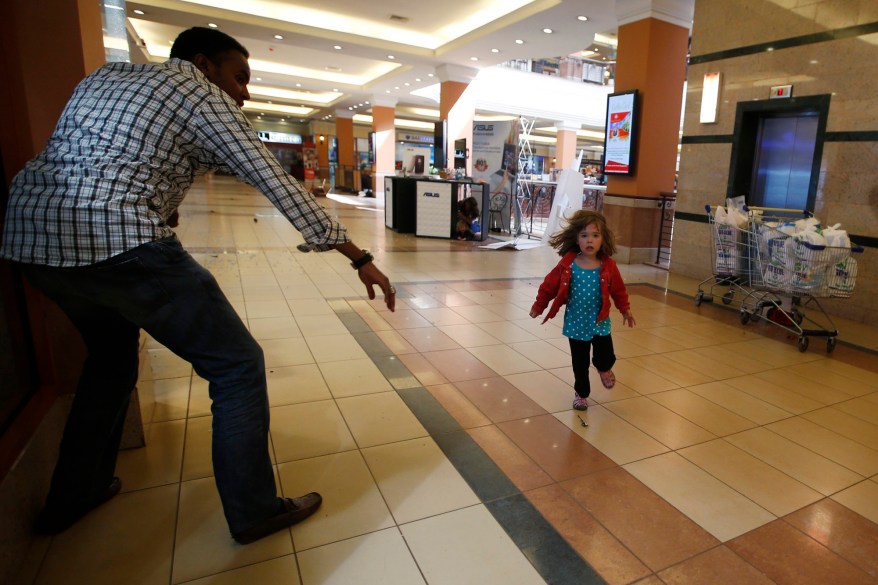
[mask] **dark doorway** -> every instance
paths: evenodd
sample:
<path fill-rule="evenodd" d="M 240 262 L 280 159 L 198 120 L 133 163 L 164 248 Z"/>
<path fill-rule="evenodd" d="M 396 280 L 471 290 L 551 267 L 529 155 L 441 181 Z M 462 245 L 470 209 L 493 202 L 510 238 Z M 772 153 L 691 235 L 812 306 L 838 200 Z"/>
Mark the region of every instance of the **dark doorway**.
<path fill-rule="evenodd" d="M 829 107 L 830 95 L 786 99 L 743 102 L 738 104 L 727 196 L 745 195 L 748 205 L 813 211 L 816 199 L 824 136 Z"/>

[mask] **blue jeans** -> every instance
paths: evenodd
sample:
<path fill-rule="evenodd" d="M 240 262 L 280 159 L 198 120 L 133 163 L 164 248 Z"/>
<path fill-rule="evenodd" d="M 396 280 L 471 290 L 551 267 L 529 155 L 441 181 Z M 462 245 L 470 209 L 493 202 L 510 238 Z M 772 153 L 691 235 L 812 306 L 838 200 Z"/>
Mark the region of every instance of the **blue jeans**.
<path fill-rule="evenodd" d="M 137 381 L 139 332 L 141 328 L 174 353 L 191 363 L 197 373 L 208 381 L 213 413 L 212 453 L 215 479 L 228 525 L 233 535 L 276 513 L 279 505 L 268 448 L 269 412 L 263 353 L 211 275 L 184 250 L 176 237 L 148 243 L 92 266 L 69 268 L 20 265 L 30 282 L 58 304 L 82 335 L 88 352 L 65 430 L 46 506 L 47 510 L 84 507 L 97 499 L 112 481 L 129 397 Z"/>

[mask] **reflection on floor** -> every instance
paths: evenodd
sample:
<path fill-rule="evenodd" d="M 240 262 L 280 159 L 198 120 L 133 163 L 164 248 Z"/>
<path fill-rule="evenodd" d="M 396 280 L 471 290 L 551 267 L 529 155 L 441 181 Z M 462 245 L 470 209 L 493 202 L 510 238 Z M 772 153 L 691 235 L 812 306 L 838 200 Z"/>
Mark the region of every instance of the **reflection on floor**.
<path fill-rule="evenodd" d="M 595 376 L 588 412 L 573 412 L 569 351 L 558 318 L 544 326 L 527 316 L 537 285 L 558 257 L 545 247 L 524 251 L 485 251 L 473 243 L 419 238 L 384 229 L 383 210 L 362 197 L 334 196 L 322 200 L 348 228 L 355 243 L 370 248 L 401 294 L 396 313 L 387 312 L 379 299 L 371 302 L 342 255 L 297 252 L 301 237 L 257 194 L 228 178 L 214 177 L 198 184 L 184 204 L 179 235 L 186 246 L 215 276 L 266 352 L 272 413 L 271 448 L 279 486 L 287 496 L 318 489 L 326 499 L 319 513 L 302 524 L 245 547 L 229 538 L 211 476 L 209 403 L 205 384 L 186 363 L 146 337 L 139 389 L 147 431 L 147 448 L 123 452 L 118 469 L 124 492 L 62 535 L 37 541 L 14 584 L 410 585 L 421 584 L 769 584 L 878 583 L 878 366 L 873 353 L 850 347 L 877 343 L 874 328 L 841 322 L 841 343 L 830 357 L 816 344 L 802 354 L 784 332 L 765 323 L 742 326 L 735 313 L 717 305 L 693 306 L 696 282 L 645 266 L 623 266 L 638 327 L 624 330 L 617 312 L 613 317 L 617 385 L 606 391 Z"/>

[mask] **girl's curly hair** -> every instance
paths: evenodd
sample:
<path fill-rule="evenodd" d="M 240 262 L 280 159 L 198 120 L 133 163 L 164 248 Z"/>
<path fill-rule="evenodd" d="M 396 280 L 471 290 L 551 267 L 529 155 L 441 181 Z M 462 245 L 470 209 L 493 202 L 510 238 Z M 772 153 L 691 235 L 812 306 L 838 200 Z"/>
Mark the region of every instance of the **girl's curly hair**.
<path fill-rule="evenodd" d="M 602 237 L 602 245 L 596 257 L 605 258 L 612 256 L 616 251 L 614 236 L 608 226 L 605 217 L 600 213 L 588 210 L 579 210 L 566 220 L 566 226 L 560 231 L 551 236 L 548 242 L 550 246 L 556 249 L 559 255 L 563 256 L 571 251 L 579 250 L 578 235 L 587 226 L 593 224 L 597 227 Z"/>

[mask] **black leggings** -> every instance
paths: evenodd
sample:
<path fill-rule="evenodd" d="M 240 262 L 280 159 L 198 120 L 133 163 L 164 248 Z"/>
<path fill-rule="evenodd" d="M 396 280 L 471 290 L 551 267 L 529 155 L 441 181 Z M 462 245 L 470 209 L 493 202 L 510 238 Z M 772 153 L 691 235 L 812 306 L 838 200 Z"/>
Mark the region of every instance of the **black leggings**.
<path fill-rule="evenodd" d="M 577 395 L 581 397 L 586 397 L 590 396 L 589 367 L 589 361 L 592 345 L 594 349 L 594 356 L 591 361 L 596 369 L 600 372 L 605 372 L 611 370 L 616 361 L 611 335 L 593 337 L 590 341 L 584 341 L 568 338 L 571 351 L 572 365 L 575 380 L 574 389 Z"/>

